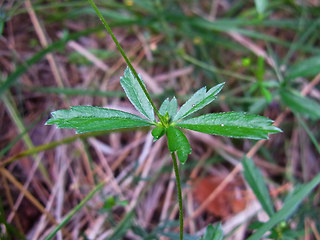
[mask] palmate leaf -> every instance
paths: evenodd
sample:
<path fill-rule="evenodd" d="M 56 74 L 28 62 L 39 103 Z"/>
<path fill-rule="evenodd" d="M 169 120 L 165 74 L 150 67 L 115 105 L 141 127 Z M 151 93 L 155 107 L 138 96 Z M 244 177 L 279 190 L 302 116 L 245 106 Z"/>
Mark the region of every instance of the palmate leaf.
<path fill-rule="evenodd" d="M 201 109 L 212 102 L 212 101 L 216 99 L 216 95 L 220 92 L 224 85 L 224 83 L 221 83 L 211 88 L 207 93 L 206 88 L 207 87 L 204 87 L 200 89 L 183 105 L 182 106 L 174 117 L 172 121 L 177 121 L 184 118 L 197 111 Z"/>
<path fill-rule="evenodd" d="M 168 146 L 170 152 L 177 152 L 177 154 L 179 161 L 183 164 L 185 163 L 187 159 L 189 154 L 191 154 L 191 148 L 187 138 L 181 130 L 175 127 L 171 126 L 169 126 L 166 133 L 167 134 Z"/>
<path fill-rule="evenodd" d="M 51 113 L 52 117 L 46 123 L 46 125 L 57 125 L 58 128 L 67 128 L 76 129 L 76 133 L 80 133 L 96 131 L 110 130 L 127 128 L 142 127 L 149 126 L 153 124 L 145 120 L 138 116 L 125 112 L 117 110 L 97 107 L 87 106 L 74 106 L 67 110 L 58 110 Z"/>
<path fill-rule="evenodd" d="M 209 134 L 220 135 L 230 137 L 238 138 L 261 139 L 268 139 L 268 133 L 274 133 L 281 132 L 280 129 L 272 125 L 273 121 L 265 117 L 252 115 L 240 112 L 230 112 L 226 113 L 216 113 L 208 114 L 186 120 L 179 121 L 175 125 L 180 127 L 192 130 Z"/>
<path fill-rule="evenodd" d="M 127 67 L 124 73 L 124 76 L 120 78 L 120 82 L 126 94 L 130 101 L 138 111 L 148 119 L 151 121 L 155 120 L 154 116 L 154 112 L 152 106 L 137 80 L 132 73 L 128 67 Z"/>

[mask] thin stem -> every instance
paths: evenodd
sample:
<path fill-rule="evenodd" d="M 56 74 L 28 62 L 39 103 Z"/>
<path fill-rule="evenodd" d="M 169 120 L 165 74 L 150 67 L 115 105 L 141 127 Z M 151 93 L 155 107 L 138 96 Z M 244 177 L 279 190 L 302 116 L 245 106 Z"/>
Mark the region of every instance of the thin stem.
<path fill-rule="evenodd" d="M 160 114 L 152 100 L 148 92 L 143 83 L 139 77 L 136 71 L 132 65 L 130 61 L 124 52 L 121 46 L 116 38 L 113 33 L 111 29 L 107 23 L 97 7 L 93 1 L 94 0 L 88 0 L 91 5 L 100 19 L 107 30 L 108 32 L 111 36 L 119 51 L 130 69 L 134 76 L 137 80 L 139 84 L 153 108 L 160 121 L 163 122 L 163 121 Z"/>
<path fill-rule="evenodd" d="M 182 197 L 181 184 L 180 182 L 179 171 L 176 157 L 174 151 L 171 155 L 173 162 L 176 179 L 178 195 L 179 209 L 179 213 L 180 231 L 180 240 L 183 240 L 183 212 Z"/>

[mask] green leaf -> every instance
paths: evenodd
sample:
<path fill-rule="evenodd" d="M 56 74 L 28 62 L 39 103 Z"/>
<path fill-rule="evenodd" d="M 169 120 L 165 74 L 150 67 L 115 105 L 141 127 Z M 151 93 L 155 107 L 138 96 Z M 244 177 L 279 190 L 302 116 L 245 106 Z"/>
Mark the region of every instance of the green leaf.
<path fill-rule="evenodd" d="M 253 191 L 263 208 L 265 210 L 269 217 L 273 216 L 274 214 L 274 210 L 272 202 L 269 193 L 268 189 L 264 181 L 264 180 L 263 176 L 258 168 L 256 168 L 254 163 L 251 158 L 247 158 L 245 157 L 242 162 L 242 163 L 244 170 L 244 176 L 247 182 Z"/>
<path fill-rule="evenodd" d="M 223 238 L 223 232 L 221 228 L 221 223 L 214 225 L 216 226 L 208 225 L 207 227 L 205 235 L 201 238 L 198 240 L 222 240 Z"/>
<path fill-rule="evenodd" d="M 271 103 L 272 98 L 272 94 L 271 93 L 268 89 L 263 86 L 261 86 L 261 92 L 262 94 L 265 98 L 268 103 Z"/>
<path fill-rule="evenodd" d="M 144 92 L 139 84 L 139 83 L 132 73 L 130 69 L 127 67 L 124 73 L 124 76 L 120 78 L 120 82 L 127 96 L 136 109 L 143 115 L 151 121 L 155 120 L 154 116 L 154 112 L 152 106 Z"/>
<path fill-rule="evenodd" d="M 259 55 L 257 63 L 257 67 L 255 71 L 256 79 L 257 77 L 258 82 L 262 83 L 264 79 L 265 69 L 264 62 L 264 58 L 260 56 Z"/>
<path fill-rule="evenodd" d="M 183 164 L 185 163 L 187 159 L 189 154 L 191 154 L 191 148 L 187 138 L 181 130 L 175 127 L 171 126 L 168 127 L 167 132 L 168 145 L 170 152 L 177 152 L 177 154 L 179 161 Z"/>
<path fill-rule="evenodd" d="M 314 101 L 309 98 L 305 97 L 294 91 L 291 91 L 287 89 L 280 89 L 280 94 L 282 102 L 288 106 L 292 111 L 303 114 L 303 115 L 316 120 L 320 118 L 320 104 Z"/>
<path fill-rule="evenodd" d="M 315 56 L 308 59 L 293 65 L 293 66 L 289 68 L 287 72 L 286 79 L 293 79 L 299 77 L 309 77 L 317 75 L 319 73 L 320 65 L 320 56 Z"/>
<path fill-rule="evenodd" d="M 259 14 L 263 14 L 266 9 L 268 4 L 268 0 L 255 0 L 255 4 L 257 11 Z"/>
<path fill-rule="evenodd" d="M 212 101 L 216 99 L 216 95 L 220 92 L 223 87 L 225 83 L 221 83 L 211 88 L 207 93 L 206 88 L 207 87 L 204 87 L 200 89 L 183 105 L 173 119 L 173 121 L 177 121 L 184 118 L 193 113 L 201 109 L 212 102 Z"/>
<path fill-rule="evenodd" d="M 125 216 L 116 226 L 115 230 L 113 231 L 112 235 L 107 238 L 109 240 L 116 240 L 123 239 L 124 236 L 132 226 L 133 225 L 133 221 L 135 216 L 133 211 L 129 211 Z"/>
<path fill-rule="evenodd" d="M 281 210 L 280 210 L 271 217 L 269 221 L 262 225 L 254 234 L 250 236 L 247 240 L 256 240 L 261 239 L 264 234 L 282 221 L 286 220 L 297 208 L 298 206 L 303 200 L 312 190 L 314 188 L 320 183 L 320 174 L 318 174 L 314 179 L 309 182 L 310 183 L 305 184 L 292 194 L 284 204 Z"/>
<path fill-rule="evenodd" d="M 159 110 L 159 113 L 164 117 L 167 112 L 169 115 L 170 119 L 173 119 L 177 112 L 178 104 L 177 106 L 177 101 L 175 97 L 173 97 L 171 101 L 168 98 L 164 100 L 164 101 L 161 106 Z"/>
<path fill-rule="evenodd" d="M 159 126 L 155 128 L 154 128 L 151 133 L 154 138 L 153 140 L 154 142 L 161 138 L 165 133 L 165 128 L 160 126 Z"/>
<path fill-rule="evenodd" d="M 69 128 L 76 129 L 76 133 L 80 133 L 96 131 L 111 130 L 125 128 L 143 127 L 152 125 L 152 123 L 145 120 L 135 115 L 125 112 L 117 110 L 97 107 L 87 106 L 74 106 L 67 110 L 59 110 L 51 113 L 53 117 L 47 121 L 45 125 L 57 125 L 58 128 Z"/>
<path fill-rule="evenodd" d="M 272 125 L 273 121 L 265 117 L 253 115 L 249 115 L 245 113 L 239 112 L 229 112 L 227 113 L 216 113 L 208 114 L 186 120 L 176 123 L 177 126 L 184 128 L 209 134 L 219 135 L 237 138 L 264 139 L 268 139 L 268 133 L 276 133 L 281 131 L 280 129 Z"/>

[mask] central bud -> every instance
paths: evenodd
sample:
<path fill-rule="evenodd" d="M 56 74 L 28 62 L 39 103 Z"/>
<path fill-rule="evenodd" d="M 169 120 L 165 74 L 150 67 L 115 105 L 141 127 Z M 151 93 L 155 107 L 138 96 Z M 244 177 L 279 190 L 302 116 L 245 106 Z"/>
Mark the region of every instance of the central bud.
<path fill-rule="evenodd" d="M 160 125 L 161 126 L 166 129 L 170 126 L 170 117 L 167 111 L 166 113 L 164 116 L 162 115 L 161 114 Z"/>

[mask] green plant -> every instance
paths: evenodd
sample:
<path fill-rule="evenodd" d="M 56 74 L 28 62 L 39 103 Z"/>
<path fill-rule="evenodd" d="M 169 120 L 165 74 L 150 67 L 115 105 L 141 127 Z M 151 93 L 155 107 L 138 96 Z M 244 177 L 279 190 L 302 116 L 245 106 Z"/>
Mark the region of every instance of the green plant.
<path fill-rule="evenodd" d="M 154 126 L 152 133 L 155 142 L 163 136 L 167 137 L 168 146 L 172 159 L 177 183 L 179 207 L 180 233 L 180 239 L 183 240 L 183 215 L 181 186 L 177 161 L 177 157 L 181 164 L 184 164 L 191 153 L 191 147 L 186 136 L 180 128 L 192 130 L 209 134 L 218 135 L 236 138 L 261 139 L 268 139 L 268 134 L 281 132 L 280 129 L 272 125 L 273 121 L 265 117 L 247 114 L 242 112 L 212 113 L 191 118 L 188 117 L 206 106 L 216 99 L 217 94 L 222 90 L 224 83 L 219 84 L 211 88 L 207 91 L 206 86 L 200 89 L 178 109 L 177 101 L 175 97 L 164 100 L 158 111 L 148 92 L 143 81 L 130 62 L 107 23 L 102 16 L 93 1 L 89 1 L 111 36 L 120 52 L 128 65 L 120 82 L 127 96 L 136 109 L 145 117 L 143 118 L 133 114 L 118 110 L 89 106 L 75 106 L 70 108 L 70 110 L 58 110 L 52 113 L 52 117 L 46 123 L 46 125 L 57 125 L 58 128 L 67 128 L 76 129 L 76 133 L 80 133 L 109 130 L 115 131 L 123 129 L 127 130 L 131 129 Z M 210 227 L 207 231 L 211 231 Z"/>
<path fill-rule="evenodd" d="M 167 99 L 163 102 L 158 112 L 159 121 L 156 120 L 148 92 L 146 90 L 141 78 L 136 79 L 128 67 L 120 81 L 128 97 L 131 102 L 135 107 L 145 118 L 119 110 L 88 106 L 75 106 L 68 110 L 58 110 L 52 113 L 52 117 L 46 123 L 46 125 L 57 125 L 58 128 L 69 128 L 76 129 L 76 133 L 82 133 L 95 131 L 128 129 L 155 126 L 152 132 L 155 142 L 163 136 L 167 136 L 168 147 L 172 157 L 177 183 L 179 199 L 180 215 L 180 230 L 182 239 L 183 220 L 181 187 L 176 156 L 183 165 L 191 152 L 191 148 L 187 138 L 180 128 L 183 128 L 210 134 L 239 138 L 260 139 L 268 139 L 268 133 L 276 133 L 282 131 L 278 128 L 272 125 L 273 121 L 265 117 L 245 114 L 240 112 L 218 113 L 207 114 L 192 118 L 184 119 L 189 115 L 201 109 L 213 101 L 221 90 L 224 84 L 220 84 L 207 91 L 205 87 L 199 90 L 178 110 L 177 102 L 174 97 L 171 101 Z"/>

